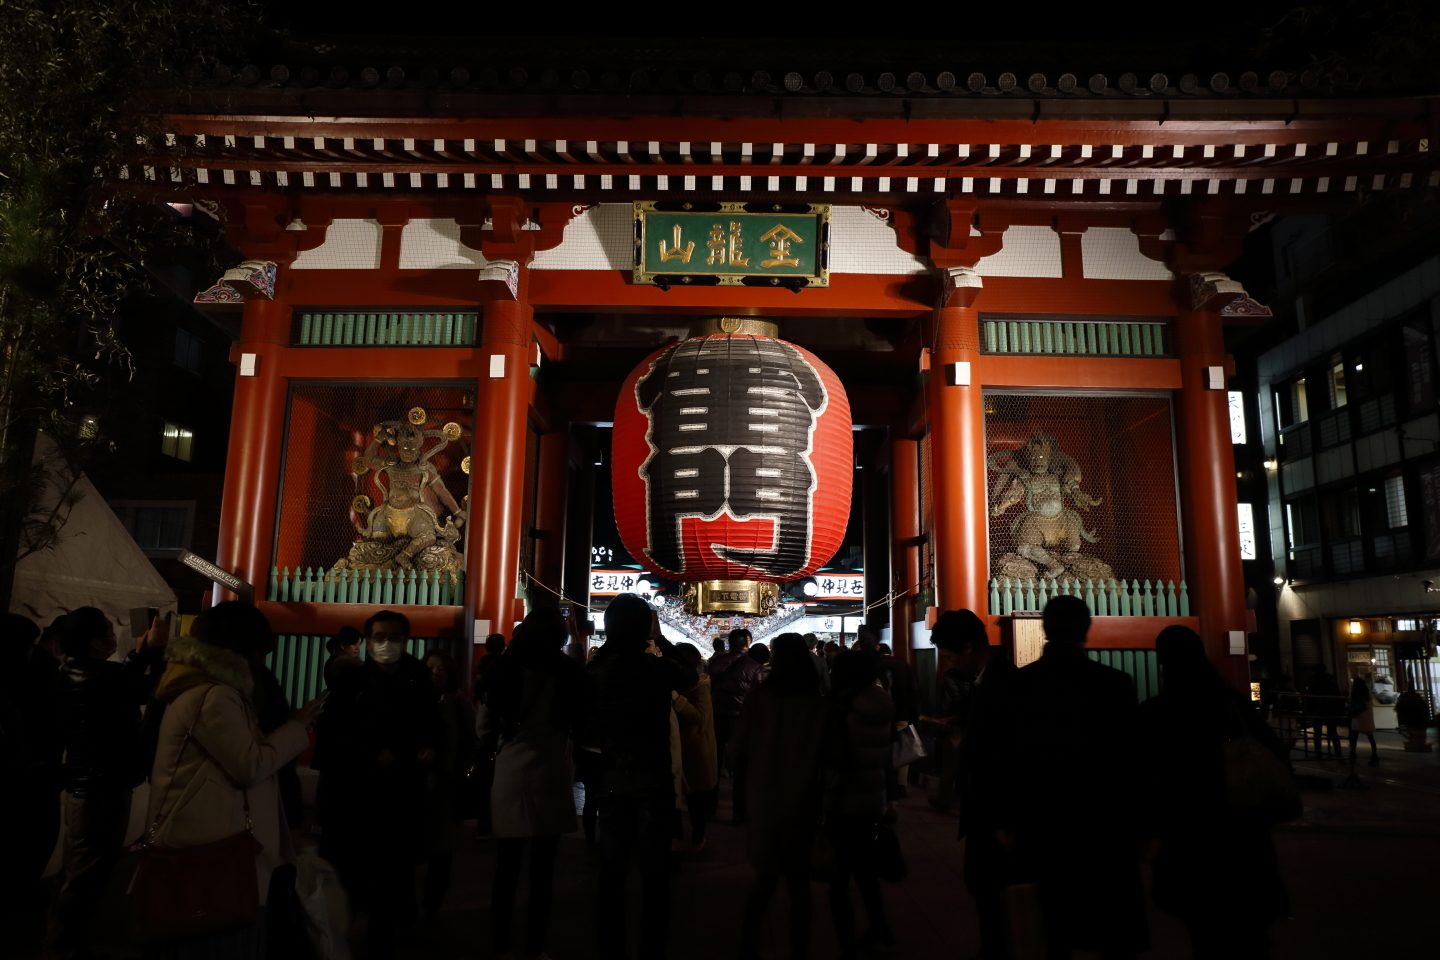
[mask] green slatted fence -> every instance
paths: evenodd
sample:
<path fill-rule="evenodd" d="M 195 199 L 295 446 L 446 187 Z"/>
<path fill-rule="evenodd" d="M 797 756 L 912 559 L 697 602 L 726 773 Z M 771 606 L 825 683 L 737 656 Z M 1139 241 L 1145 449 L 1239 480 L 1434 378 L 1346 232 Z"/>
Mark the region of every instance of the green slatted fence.
<path fill-rule="evenodd" d="M 984 352 L 989 354 L 1144 357 L 1162 357 L 1170 355 L 1168 323 L 1161 320 L 1102 320 L 993 318 L 981 320 Z"/>
<path fill-rule="evenodd" d="M 1155 650 L 1137 649 L 1102 649 L 1086 651 L 1091 659 L 1126 673 L 1135 681 L 1138 698 L 1141 702 L 1160 693 L 1160 682 L 1157 656 Z"/>
<path fill-rule="evenodd" d="M 313 568 L 272 568 L 267 595 L 267 600 L 285 602 L 431 605 L 442 606 L 463 604 L 464 573 L 435 570 L 383 571 Z"/>
<path fill-rule="evenodd" d="M 267 659 L 267 664 L 278 678 L 290 703 L 295 706 L 306 703 L 324 690 L 323 668 L 328 656 L 325 649 L 327 636 L 282 634 L 277 636 L 277 648 Z M 463 662 L 461 640 L 456 638 L 409 638 L 406 651 L 421 659 L 432 650 L 439 648 L 450 654 L 459 663 Z"/>
<path fill-rule="evenodd" d="M 990 580 L 990 611 L 999 615 L 1042 610 L 1050 598 L 1060 595 L 1081 597 L 1095 616 L 1190 616 L 1190 605 L 1186 581 L 1136 580 L 1117 579 L 1101 580 L 1070 578 L 1013 580 L 1007 576 Z"/>
<path fill-rule="evenodd" d="M 335 346 L 471 346 L 475 344 L 479 315 L 475 312 L 411 312 L 405 313 L 383 312 L 305 312 L 299 312 L 294 337 L 296 345 Z"/>

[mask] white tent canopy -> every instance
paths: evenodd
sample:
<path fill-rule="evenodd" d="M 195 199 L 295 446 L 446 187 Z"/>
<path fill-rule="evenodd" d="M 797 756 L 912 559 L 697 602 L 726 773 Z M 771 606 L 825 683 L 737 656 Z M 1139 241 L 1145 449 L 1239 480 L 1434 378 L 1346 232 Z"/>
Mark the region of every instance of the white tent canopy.
<path fill-rule="evenodd" d="M 26 555 L 16 567 L 10 611 L 24 615 L 44 626 L 63 613 L 84 606 L 99 607 L 116 625 L 126 625 L 132 608 L 155 607 L 163 612 L 176 610 L 176 596 L 92 483 L 81 474 L 72 491 L 78 495 L 54 547 Z M 36 444 L 36 461 L 55 458 L 54 444 L 42 435 Z M 63 493 L 58 471 L 50 470 L 52 482 L 46 492 L 47 508 Z"/>

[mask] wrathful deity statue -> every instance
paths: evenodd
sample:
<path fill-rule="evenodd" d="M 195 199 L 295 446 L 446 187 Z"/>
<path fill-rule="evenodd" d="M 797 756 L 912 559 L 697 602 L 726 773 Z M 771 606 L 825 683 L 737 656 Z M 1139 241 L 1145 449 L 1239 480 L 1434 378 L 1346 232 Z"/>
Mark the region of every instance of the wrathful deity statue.
<path fill-rule="evenodd" d="M 457 546 L 466 514 L 430 461 L 461 437 L 461 427 L 452 421 L 439 428 L 427 428 L 428 415 L 422 407 L 411 408 L 406 421 L 383 421 L 374 425 L 371 439 L 364 451 L 351 462 L 352 471 L 359 477 L 374 471 L 373 484 L 381 493 L 377 504 L 368 495 L 358 494 L 352 502 L 352 521 L 359 535 L 346 558 L 336 563 L 336 569 L 460 571 L 463 562 Z"/>
<path fill-rule="evenodd" d="M 1102 501 L 1081 491 L 1081 469 L 1073 458 L 1059 450 L 1054 436 L 1037 431 L 1019 449 L 994 452 L 987 459 L 988 470 L 997 475 L 991 486 L 990 515 L 997 519 L 1018 505 L 1023 505 L 1023 512 L 1010 526 L 1015 550 L 999 557 L 993 574 L 1018 579 L 1074 577 L 1082 579 L 1113 579 L 1113 571 L 1106 563 L 1081 553 L 1083 543 L 1097 543 L 1095 532 L 1086 529 L 1079 513 L 1066 502 L 1085 512 Z"/>

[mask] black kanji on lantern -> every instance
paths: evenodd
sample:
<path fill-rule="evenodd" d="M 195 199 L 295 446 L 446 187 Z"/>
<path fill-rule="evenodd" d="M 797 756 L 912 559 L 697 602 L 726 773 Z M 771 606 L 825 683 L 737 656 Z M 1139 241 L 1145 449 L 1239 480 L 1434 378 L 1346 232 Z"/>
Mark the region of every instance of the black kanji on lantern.
<path fill-rule="evenodd" d="M 804 569 L 810 560 L 811 504 L 816 478 L 809 456 L 817 416 L 824 411 L 829 397 L 818 373 L 800 353 L 781 340 L 746 337 L 716 337 L 684 340 L 660 356 L 635 387 L 638 406 L 650 421 L 646 436 L 651 452 L 639 470 L 647 485 L 648 554 L 658 564 L 676 573 L 686 572 L 680 525 L 685 518 L 714 519 L 726 511 L 738 519 L 771 519 L 775 524 L 771 549 L 752 550 L 716 545 L 715 550 L 726 561 L 751 566 L 769 576 L 784 577 Z"/>

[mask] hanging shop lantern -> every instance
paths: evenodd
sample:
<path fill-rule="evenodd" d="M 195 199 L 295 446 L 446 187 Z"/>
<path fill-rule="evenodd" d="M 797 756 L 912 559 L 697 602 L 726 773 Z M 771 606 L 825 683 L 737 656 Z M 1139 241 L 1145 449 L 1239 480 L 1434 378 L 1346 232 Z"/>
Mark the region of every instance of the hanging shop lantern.
<path fill-rule="evenodd" d="M 612 443 L 614 508 L 618 530 L 629 552 L 647 566 L 683 582 L 687 605 L 696 612 L 730 611 L 763 614 L 776 609 L 779 583 L 809 576 L 831 558 L 843 540 L 849 516 L 853 461 L 850 411 L 847 397 L 835 373 L 808 351 L 776 338 L 775 324 L 729 318 L 702 324 L 690 337 L 650 355 L 624 382 L 616 408 Z"/>

